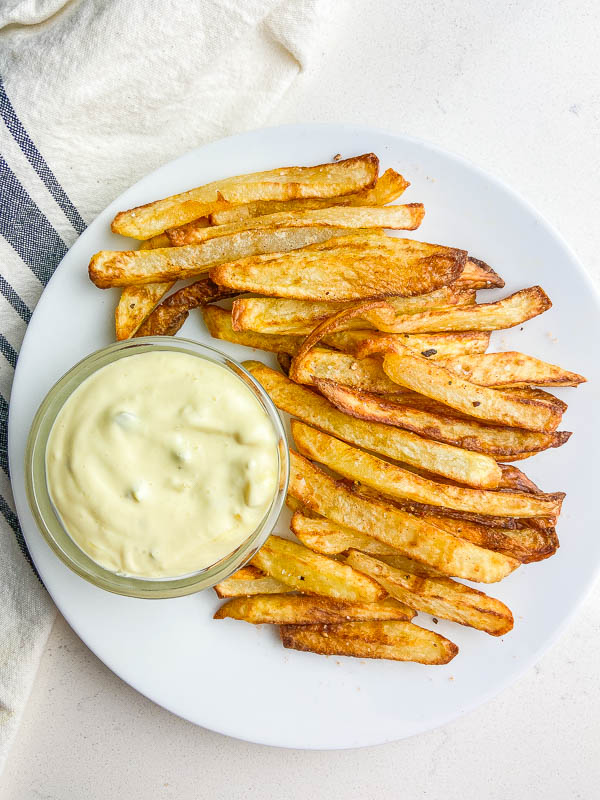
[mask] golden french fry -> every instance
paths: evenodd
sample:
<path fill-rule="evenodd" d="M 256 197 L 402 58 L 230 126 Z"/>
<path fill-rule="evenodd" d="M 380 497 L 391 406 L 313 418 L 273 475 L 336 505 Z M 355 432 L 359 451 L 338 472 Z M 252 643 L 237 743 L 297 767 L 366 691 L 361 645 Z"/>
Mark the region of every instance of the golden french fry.
<path fill-rule="evenodd" d="M 416 615 L 413 609 L 394 599 L 388 599 L 371 603 L 350 603 L 326 597 L 282 594 L 235 598 L 224 604 L 214 615 L 215 619 L 231 618 L 255 624 L 289 624 L 294 625 L 339 623 L 351 620 L 404 620 L 409 621 Z"/>
<path fill-rule="evenodd" d="M 278 253 L 328 239 L 340 232 L 330 228 L 318 228 L 310 229 L 299 228 L 270 231 L 247 231 L 210 240 L 202 244 L 134 251 L 100 251 L 92 257 L 88 269 L 90 280 L 100 288 L 157 283 L 198 277 L 206 273 L 212 265 L 260 253 L 274 252 Z"/>
<path fill-rule="evenodd" d="M 156 307 L 139 328 L 135 336 L 175 335 L 187 318 L 191 309 L 201 306 L 209 302 L 223 299 L 232 295 L 217 286 L 209 279 L 201 279 L 177 291 Z"/>
<path fill-rule="evenodd" d="M 257 362 L 245 362 L 245 366 L 264 387 L 277 407 L 318 428 L 356 445 L 378 453 L 386 457 L 419 467 L 463 483 L 484 488 L 495 488 L 502 477 L 502 473 L 496 462 L 490 457 L 425 439 L 409 432 L 376 423 L 369 423 L 351 417 L 339 411 L 324 398 L 307 388 L 297 385 L 279 373 Z"/>
<path fill-rule="evenodd" d="M 383 598 L 386 594 L 373 580 L 362 575 L 343 564 L 316 553 L 300 544 L 272 535 L 253 558 L 252 564 L 267 574 L 293 588 L 307 593 L 320 595 L 350 602 L 374 602 Z"/>
<path fill-rule="evenodd" d="M 455 283 L 455 286 L 458 286 L 472 289 L 501 288 L 505 286 L 505 281 L 488 265 L 484 262 L 469 256 L 463 271 Z"/>
<path fill-rule="evenodd" d="M 425 357 L 435 359 L 449 359 L 473 353 L 484 353 L 489 344 L 490 332 L 479 331 L 465 332 L 452 332 L 428 334 L 389 334 L 368 330 L 342 330 L 323 337 L 323 343 L 340 351 L 362 358 L 373 353 L 389 351 L 393 352 L 397 343 L 419 353 Z"/>
<path fill-rule="evenodd" d="M 394 401 L 372 393 L 350 388 L 325 379 L 314 379 L 313 383 L 326 398 L 340 410 L 354 417 L 396 426 L 431 439 L 475 451 L 485 453 L 496 458 L 509 458 L 527 452 L 536 453 L 551 447 L 559 447 L 570 438 L 570 431 L 546 433 L 515 428 L 486 425 L 471 419 L 453 417 L 445 413 L 433 412 L 415 408 Z"/>
<path fill-rule="evenodd" d="M 320 347 L 316 347 L 306 354 L 302 360 L 296 363 L 294 373 L 294 381 L 308 385 L 315 384 L 318 379 L 331 380 L 343 385 L 380 394 L 393 395 L 399 388 L 398 384 L 388 377 L 383 370 L 382 363 L 379 358 L 369 357 L 359 359 L 352 355 L 330 350 Z"/>
<path fill-rule="evenodd" d="M 457 376 L 441 366 L 407 350 L 404 354 L 394 353 L 384 355 L 383 370 L 389 378 L 398 384 L 411 389 L 478 419 L 526 429 L 553 433 L 561 419 L 561 414 L 536 400 L 528 400 L 514 396 L 499 395 L 496 390 L 476 385 Z"/>
<path fill-rule="evenodd" d="M 253 256 L 221 264 L 211 269 L 211 278 L 221 286 L 273 296 L 307 300 L 334 301 L 390 296 L 411 296 L 431 292 L 452 282 L 462 271 L 466 258 L 466 251 L 371 233 L 332 237 L 328 242 L 306 246 L 301 250 Z"/>
<path fill-rule="evenodd" d="M 556 552 L 559 546 L 558 538 L 554 529 L 538 530 L 532 527 L 524 527 L 514 530 L 509 530 L 482 524 L 462 519 L 455 519 L 443 516 L 429 516 L 430 522 L 456 536 L 488 549 L 503 553 L 524 563 L 529 563 L 547 558 Z"/>
<path fill-rule="evenodd" d="M 353 548 L 375 556 L 392 566 L 429 577 L 439 575 L 438 571 L 400 555 L 394 548 L 367 535 L 360 533 L 322 517 L 308 515 L 304 509 L 294 509 L 290 527 L 303 544 L 309 548 L 327 555 L 336 555 Z M 531 528 L 522 528 L 514 531 L 497 528 L 462 519 L 434 515 L 426 516 L 430 523 L 456 536 L 486 549 L 497 551 L 524 563 L 529 563 L 547 558 L 557 550 L 559 543 L 554 528 L 542 531 Z"/>
<path fill-rule="evenodd" d="M 488 515 L 523 518 L 536 517 L 545 517 L 555 520 L 560 512 L 563 495 L 521 493 L 515 492 L 491 491 L 447 484 L 430 480 L 379 458 L 296 420 L 292 420 L 292 433 L 299 452 L 306 457 L 319 462 L 348 479 L 359 482 L 391 498 L 398 498 L 429 505 L 480 514 L 483 508 Z"/>
<path fill-rule="evenodd" d="M 293 590 L 289 587 L 273 578 L 264 574 L 263 572 L 255 567 L 248 565 L 240 569 L 233 575 L 213 587 L 218 597 L 225 598 L 261 594 L 292 592 Z"/>
<path fill-rule="evenodd" d="M 485 386 L 505 387 L 514 386 L 520 387 L 532 385 L 549 387 L 576 386 L 587 380 L 583 376 L 525 354 L 513 351 L 484 354 L 462 354 L 443 360 L 443 366 L 451 372 L 478 385 Z"/>
<path fill-rule="evenodd" d="M 139 239 L 146 239 L 164 231 L 234 205 L 259 200 L 288 200 L 297 198 L 330 197 L 349 194 L 375 186 L 379 163 L 375 154 L 366 154 L 338 162 L 310 167 L 285 167 L 267 171 L 238 176 L 210 183 L 200 187 L 117 214 L 111 225 L 113 232 Z"/>
<path fill-rule="evenodd" d="M 391 312 L 383 311 L 369 313 L 369 321 L 379 330 L 392 333 L 411 333 L 474 330 L 495 330 L 511 328 L 548 310 L 552 305 L 547 295 L 538 285 L 518 292 L 495 303 L 479 304 L 472 307 L 459 307 L 426 311 L 417 314 L 396 316 Z"/>
<path fill-rule="evenodd" d="M 193 222 L 181 227 L 171 229 L 166 232 L 170 243 L 175 246 L 179 246 L 196 243 L 245 230 L 299 227 L 329 227 L 357 229 L 383 228 L 401 230 L 414 230 L 420 225 L 425 213 L 423 205 L 418 203 L 404 205 L 364 207 L 346 207 L 336 206 L 314 210 L 305 210 L 285 211 L 252 218 L 231 225 L 199 226 Z"/>
<path fill-rule="evenodd" d="M 290 333 L 298 335 L 307 335 L 323 320 L 351 305 L 351 302 L 340 302 L 312 301 L 265 297 L 242 298 L 234 302 L 232 309 L 232 323 L 235 330 L 251 330 L 264 333 Z M 410 314 L 433 308 L 444 308 L 454 305 L 471 305 L 475 303 L 475 292 L 471 290 L 459 290 L 452 287 L 443 287 L 433 292 L 413 297 L 387 297 L 387 303 L 394 307 L 397 314 Z M 374 329 L 373 325 L 366 320 L 358 319 L 349 319 L 346 324 L 346 329 Z"/>
<path fill-rule="evenodd" d="M 392 169 L 388 169 L 377 180 L 376 184 L 371 188 L 353 194 L 324 198 L 308 198 L 288 200 L 260 200 L 224 209 L 211 214 L 210 218 L 212 225 L 220 225 L 236 223 L 255 217 L 286 211 L 317 209 L 340 205 L 345 206 L 361 206 L 384 205 L 396 199 L 401 195 L 410 184 L 399 174 Z"/>
<path fill-rule="evenodd" d="M 403 511 L 392 503 L 355 493 L 347 486 L 335 480 L 295 452 L 291 452 L 291 472 L 289 493 L 312 510 L 334 521 L 365 533 L 395 548 L 408 557 L 432 567 L 444 575 L 487 583 L 499 581 L 515 569 L 519 562 L 502 554 L 486 550 L 454 536 L 430 524 L 423 519 Z"/>
<path fill-rule="evenodd" d="M 446 664 L 453 659 L 458 652 L 458 647 L 446 638 L 408 622 L 350 622 L 337 625 L 291 626 L 281 626 L 280 630 L 283 647 L 328 655 L 339 655 L 363 658 L 386 659 L 401 661 L 410 661 L 432 665 Z"/>
<path fill-rule="evenodd" d="M 449 578 L 427 578 L 411 573 L 405 569 L 400 570 L 361 552 L 350 550 L 346 563 L 378 580 L 390 595 L 418 610 L 471 627 L 481 630 L 495 636 L 505 635 L 513 628 L 514 622 L 512 612 L 504 603 L 477 590 L 466 586 Z"/>
<path fill-rule="evenodd" d="M 208 330 L 212 337 L 224 340 L 254 348 L 276 353 L 286 353 L 293 356 L 300 347 L 303 337 L 281 334 L 263 334 L 250 331 L 233 331 L 231 324 L 231 312 L 217 306 L 207 305 L 202 310 L 204 321 Z"/>
<path fill-rule="evenodd" d="M 115 312 L 115 328 L 117 341 L 127 339 L 133 336 L 144 321 L 164 296 L 173 286 L 175 281 L 163 283 L 153 283 L 142 286 L 126 286 L 122 291 L 120 299 Z M 166 234 L 161 234 L 140 244 L 139 250 L 148 250 L 158 248 L 169 247 L 170 243 Z"/>
<path fill-rule="evenodd" d="M 175 281 L 163 283 L 153 283 L 140 286 L 126 286 L 122 291 L 120 299 L 115 312 L 115 327 L 117 340 L 124 340 L 132 337 L 164 296 L 174 285 Z"/>

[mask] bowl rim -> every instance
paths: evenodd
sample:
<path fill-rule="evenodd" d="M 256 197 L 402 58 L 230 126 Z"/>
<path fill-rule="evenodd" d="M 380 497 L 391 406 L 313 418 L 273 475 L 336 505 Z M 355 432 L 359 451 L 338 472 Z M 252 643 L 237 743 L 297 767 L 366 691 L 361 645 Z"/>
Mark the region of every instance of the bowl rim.
<path fill-rule="evenodd" d="M 75 364 L 57 380 L 46 394 L 35 414 L 28 436 L 25 454 L 25 488 L 30 509 L 43 538 L 63 563 L 79 576 L 101 589 L 120 595 L 139 598 L 165 599 L 191 594 L 213 586 L 228 577 L 251 559 L 272 532 L 283 508 L 288 487 L 290 467 L 288 437 L 277 408 L 263 387 L 242 364 L 216 348 L 183 337 L 149 336 L 120 341 L 93 351 Z M 213 363 L 233 374 L 253 393 L 268 416 L 277 439 L 278 467 L 278 484 L 270 505 L 258 526 L 231 552 L 212 565 L 182 576 L 153 578 L 118 574 L 106 569 L 92 559 L 69 534 L 52 503 L 47 482 L 45 458 L 48 440 L 58 414 L 75 390 L 95 372 L 123 358 L 155 351 L 183 352 Z"/>

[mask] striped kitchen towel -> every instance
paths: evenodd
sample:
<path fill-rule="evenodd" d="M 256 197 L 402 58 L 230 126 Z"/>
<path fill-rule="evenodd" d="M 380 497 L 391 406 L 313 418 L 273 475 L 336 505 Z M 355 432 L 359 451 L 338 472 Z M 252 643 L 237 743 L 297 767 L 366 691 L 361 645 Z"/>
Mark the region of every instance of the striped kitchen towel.
<path fill-rule="evenodd" d="M 120 0 L 8 0 L 0 5 L 0 305 L 0 669 L 0 770 L 16 729 L 55 613 L 50 599 L 32 567 L 15 512 L 10 488 L 7 449 L 8 400 L 19 348 L 34 307 L 46 283 L 76 237 L 107 203 L 139 178 L 162 163 L 213 138 L 260 125 L 314 53 L 322 15 L 320 0 Z"/>

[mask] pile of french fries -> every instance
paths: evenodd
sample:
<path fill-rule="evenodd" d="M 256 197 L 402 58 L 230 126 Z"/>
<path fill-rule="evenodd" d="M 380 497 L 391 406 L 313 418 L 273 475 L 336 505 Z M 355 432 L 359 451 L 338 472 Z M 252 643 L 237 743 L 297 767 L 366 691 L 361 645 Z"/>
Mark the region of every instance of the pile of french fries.
<path fill-rule="evenodd" d="M 143 241 L 138 250 L 97 252 L 89 266 L 90 279 L 100 288 L 123 287 L 116 313 L 116 339 L 153 334 L 175 335 L 193 308 L 200 307 L 212 337 L 276 354 L 281 372 L 254 360 L 244 364 L 281 410 L 291 415 L 294 442 L 288 498 L 294 541 L 272 535 L 247 566 L 214 588 L 226 601 L 214 617 L 279 625 L 283 646 L 316 653 L 446 664 L 458 653 L 458 647 L 440 634 L 412 623 L 417 611 L 501 636 L 513 629 L 513 615 L 504 603 L 455 579 L 486 583 L 498 582 L 522 565 L 549 557 L 559 548 L 555 528 L 565 494 L 542 492 L 521 470 L 509 464 L 566 443 L 571 433 L 557 430 L 567 405 L 546 390 L 580 384 L 584 377 L 519 352 L 487 353 L 491 331 L 519 326 L 552 306 L 541 286 L 522 289 L 496 302 L 477 302 L 476 291 L 505 286 L 494 270 L 464 250 L 387 235 L 386 230 L 416 230 L 424 217 L 423 204 L 391 205 L 410 184 L 391 168 L 380 176 L 377 156 L 369 154 L 312 167 L 289 167 L 226 179 L 116 215 L 112 230 Z M 169 295 L 176 281 L 193 281 Z M 234 297 L 229 309 L 216 301 Z"/>

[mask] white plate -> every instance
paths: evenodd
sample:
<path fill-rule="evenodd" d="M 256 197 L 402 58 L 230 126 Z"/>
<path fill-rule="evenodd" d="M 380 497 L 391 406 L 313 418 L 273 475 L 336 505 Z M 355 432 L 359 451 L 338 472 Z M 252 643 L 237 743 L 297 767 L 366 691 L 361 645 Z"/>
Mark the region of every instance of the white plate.
<path fill-rule="evenodd" d="M 59 609 L 84 642 L 120 677 L 160 705 L 199 725 L 253 742 L 300 748 L 350 748 L 400 739 L 445 723 L 488 699 L 539 658 L 581 602 L 599 571 L 600 549 L 593 500 L 597 492 L 596 454 L 600 451 L 599 401 L 600 363 L 595 348 L 600 340 L 599 298 L 586 274 L 564 242 L 521 198 L 471 164 L 421 142 L 372 130 L 338 126 L 299 125 L 251 132 L 210 144 L 166 165 L 128 190 L 100 215 L 68 252 L 41 298 L 26 334 L 16 372 L 10 406 L 10 463 L 17 510 L 33 559 Z M 22 474 L 26 438 L 35 409 L 54 381 L 83 356 L 112 341 L 116 292 L 97 290 L 86 277 L 89 257 L 102 248 L 126 248 L 126 240 L 110 233 L 109 222 L 117 211 L 224 177 L 289 164 L 321 164 L 339 152 L 345 157 L 369 151 L 378 153 L 383 168 L 394 167 L 413 183 L 401 201 L 424 201 L 428 213 L 415 238 L 459 246 L 490 263 L 507 280 L 506 290 L 484 294 L 496 298 L 528 285 L 542 284 L 556 305 L 548 312 L 514 331 L 493 334 L 495 349 L 519 349 L 587 375 L 589 384 L 558 393 L 571 404 L 562 427 L 575 432 L 568 444 L 520 464 L 544 489 L 568 491 L 558 530 L 562 546 L 554 558 L 522 568 L 489 591 L 514 609 L 515 631 L 500 639 L 441 620 L 437 627 L 427 615 L 419 614 L 419 623 L 445 634 L 458 644 L 461 652 L 451 664 L 441 667 L 319 656 L 282 649 L 274 628 L 210 619 L 218 604 L 212 591 L 180 599 L 159 601 L 127 599 L 105 593 L 74 575 L 53 555 L 38 532 L 27 505 Z M 210 341 L 196 312 L 181 331 L 187 337 Z M 264 356 L 244 348 L 215 343 L 236 358 Z"/>

